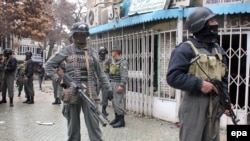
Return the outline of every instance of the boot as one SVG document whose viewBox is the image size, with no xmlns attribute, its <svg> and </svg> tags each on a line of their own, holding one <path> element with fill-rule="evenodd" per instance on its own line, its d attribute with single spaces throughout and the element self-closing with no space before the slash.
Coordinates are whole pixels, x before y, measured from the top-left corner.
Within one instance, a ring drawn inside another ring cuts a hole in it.
<svg viewBox="0 0 250 141">
<path fill-rule="evenodd" d="M 108 116 L 109 115 L 106 111 L 106 107 L 108 106 L 102 106 L 102 111 L 103 115 Z"/>
<path fill-rule="evenodd" d="M 31 96 L 30 99 L 29 103 L 28 101 L 27 104 L 34 104 L 34 96 Z"/>
<path fill-rule="evenodd" d="M 10 107 L 11 107 L 15 106 L 13 104 L 13 97 L 10 97 Z"/>
<path fill-rule="evenodd" d="M 26 101 L 22 102 L 24 103 L 28 103 L 30 101 L 30 97 L 28 95 Z"/>
<path fill-rule="evenodd" d="M 3 96 L 1 102 L 0 100 L 0 104 L 5 103 L 7 103 L 6 98 L 6 96 Z"/>
<path fill-rule="evenodd" d="M 118 115 L 118 120 L 119 118 L 118 122 L 117 122 L 111 126 L 114 128 L 126 127 L 125 126 L 125 124 L 124 115 Z"/>
<path fill-rule="evenodd" d="M 60 98 L 57 98 L 57 104 L 61 104 L 61 102 Z"/>
<path fill-rule="evenodd" d="M 116 112 L 115 114 L 115 119 L 110 122 L 110 125 L 112 125 L 116 123 L 117 121 L 118 123 L 119 118 L 118 120 L 118 116 Z"/>
</svg>

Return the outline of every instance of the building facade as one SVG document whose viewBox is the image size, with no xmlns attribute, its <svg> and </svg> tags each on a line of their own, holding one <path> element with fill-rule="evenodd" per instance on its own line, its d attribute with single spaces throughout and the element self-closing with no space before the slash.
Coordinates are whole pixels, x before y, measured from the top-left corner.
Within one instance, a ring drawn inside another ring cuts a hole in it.
<svg viewBox="0 0 250 141">
<path fill-rule="evenodd" d="M 173 88 L 168 85 L 166 81 L 166 75 L 171 52 L 177 45 L 188 38 L 189 34 L 185 26 L 185 18 L 196 6 L 204 6 L 209 7 L 212 11 L 218 15 L 217 19 L 220 25 L 220 39 L 219 44 L 225 49 L 229 59 L 229 91 L 232 102 L 236 107 L 234 110 L 240 120 L 239 124 L 248 124 L 249 116 L 249 100 L 250 102 L 249 93 L 250 45 L 250 2 L 246 0 L 224 0 L 217 1 L 205 0 L 201 1 L 197 0 L 192 1 L 188 0 L 160 0 L 154 1 L 146 0 L 124 0 L 119 3 L 115 2 L 112 4 L 100 5 L 95 7 L 89 8 L 93 15 L 88 12 L 87 22 L 90 26 L 91 38 L 90 44 L 96 48 L 104 46 L 110 50 L 114 44 L 121 44 L 123 57 L 127 59 L 129 66 L 129 79 L 126 98 L 126 106 L 127 110 L 133 111 L 140 116 L 145 116 L 157 118 L 172 122 L 178 122 L 178 116 L 179 106 L 181 102 L 181 91 Z M 228 124 L 232 124 L 231 119 L 223 115 L 221 124 L 223 128 Z M 149 7 L 153 5 L 156 7 Z"/>
</svg>

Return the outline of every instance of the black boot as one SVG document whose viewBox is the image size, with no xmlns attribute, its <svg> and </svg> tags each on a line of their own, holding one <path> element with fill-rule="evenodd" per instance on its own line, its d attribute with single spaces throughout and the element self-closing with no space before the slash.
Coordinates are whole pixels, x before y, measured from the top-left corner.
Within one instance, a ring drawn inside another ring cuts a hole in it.
<svg viewBox="0 0 250 141">
<path fill-rule="evenodd" d="M 116 112 L 115 114 L 115 119 L 110 122 L 110 125 L 112 125 L 116 123 L 117 121 L 118 123 L 119 118 L 118 120 L 118 116 Z"/>
<path fill-rule="evenodd" d="M 124 115 L 118 115 L 118 120 L 119 118 L 118 122 L 117 122 L 111 126 L 114 128 L 126 127 L 125 126 L 125 124 Z"/>
<path fill-rule="evenodd" d="M 34 104 L 34 96 L 31 96 L 30 99 L 29 103 L 28 101 L 27 104 Z"/>
<path fill-rule="evenodd" d="M 22 102 L 24 103 L 28 103 L 30 101 L 30 97 L 28 95 L 26 101 Z"/>
<path fill-rule="evenodd" d="M 7 97 L 3 96 L 1 102 L 0 100 L 0 104 L 5 103 L 7 103 L 6 98 Z"/>
<path fill-rule="evenodd" d="M 103 115 L 108 116 L 109 115 L 106 110 L 106 107 L 108 106 L 102 106 L 102 111 Z"/>
<path fill-rule="evenodd" d="M 10 107 L 11 107 L 15 106 L 13 104 L 13 97 L 10 97 Z"/>
<path fill-rule="evenodd" d="M 61 104 L 61 102 L 60 98 L 57 98 L 57 104 Z"/>
</svg>

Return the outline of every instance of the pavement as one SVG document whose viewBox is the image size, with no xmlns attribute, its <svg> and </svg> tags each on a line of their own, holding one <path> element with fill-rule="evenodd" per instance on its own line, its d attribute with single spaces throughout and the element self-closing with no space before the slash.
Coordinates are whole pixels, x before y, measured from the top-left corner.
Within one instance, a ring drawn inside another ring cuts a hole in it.
<svg viewBox="0 0 250 141">
<path fill-rule="evenodd" d="M 0 105 L 0 141 L 67 141 L 67 127 L 66 120 L 61 113 L 62 105 L 52 105 L 52 102 L 54 102 L 52 82 L 49 80 L 43 82 L 43 89 L 39 91 L 38 81 L 34 79 L 35 99 L 35 104 L 26 104 L 22 103 L 25 99 L 24 92 L 22 92 L 21 97 L 17 97 L 17 89 L 15 86 L 14 107 L 9 107 L 9 100 L 7 99 L 8 103 Z M 125 114 L 126 127 L 122 128 L 117 128 L 115 129 L 108 125 L 105 127 L 101 127 L 103 133 L 103 137 L 105 141 L 178 141 L 179 128 L 173 123 L 153 118 L 143 117 L 139 116 L 132 112 L 128 111 L 126 115 Z M 89 141 L 87 131 L 85 126 L 83 114 L 81 114 L 81 141 Z M 115 117 L 111 107 L 109 106 L 107 110 L 109 114 L 108 118 L 111 120 Z M 221 141 L 226 141 L 226 131 L 223 129 L 221 129 Z M 51 124 L 53 125 L 40 125 L 39 122 L 42 122 Z"/>
</svg>

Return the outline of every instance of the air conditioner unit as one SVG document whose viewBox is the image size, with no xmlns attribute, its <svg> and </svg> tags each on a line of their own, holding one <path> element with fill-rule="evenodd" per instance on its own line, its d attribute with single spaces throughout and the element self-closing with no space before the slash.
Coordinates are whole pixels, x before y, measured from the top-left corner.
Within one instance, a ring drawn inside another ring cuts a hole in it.
<svg viewBox="0 0 250 141">
<path fill-rule="evenodd" d="M 111 22 L 115 21 L 119 19 L 120 19 L 120 5 L 111 5 L 106 8 L 108 12 L 107 16 L 108 22 L 108 23 Z"/>
<path fill-rule="evenodd" d="M 96 6 L 98 7 L 91 8 L 88 12 L 87 15 L 87 20 L 86 18 L 87 22 L 87 25 L 88 23 L 89 27 L 93 27 L 99 25 L 100 25 L 101 22 L 100 15 L 101 17 L 100 12 L 101 12 L 100 8 L 101 10 L 100 6 Z"/>
</svg>

